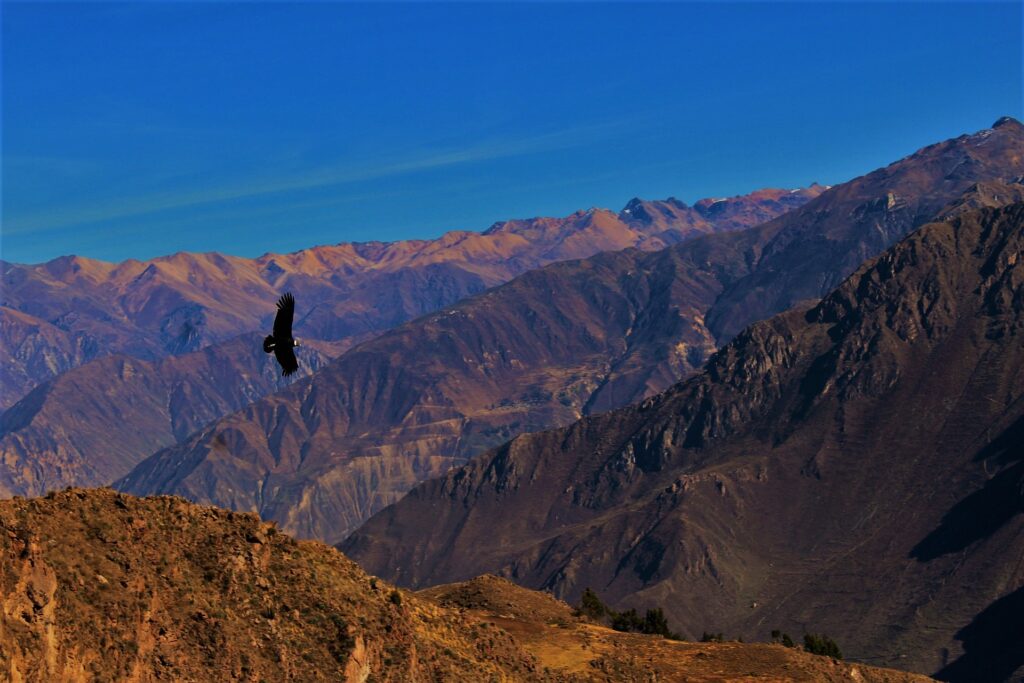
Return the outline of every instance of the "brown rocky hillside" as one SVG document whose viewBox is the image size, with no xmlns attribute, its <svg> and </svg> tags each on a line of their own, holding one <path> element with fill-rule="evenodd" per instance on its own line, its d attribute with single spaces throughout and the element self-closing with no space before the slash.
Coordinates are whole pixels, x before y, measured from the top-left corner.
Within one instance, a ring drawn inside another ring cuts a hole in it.
<svg viewBox="0 0 1024 683">
<path fill-rule="evenodd" d="M 685 670 L 686 680 L 865 681 L 909 683 L 920 678 L 765 645 L 667 643 L 659 637 L 621 634 L 579 622 L 564 603 L 487 578 L 475 583 L 501 604 L 501 615 L 452 601 L 460 587 L 425 597 L 399 590 L 369 576 L 334 549 L 315 542 L 297 542 L 252 515 L 196 506 L 174 497 L 138 499 L 108 490 L 71 489 L 42 498 L 0 501 L 0 677 L 19 683 L 52 683 L 62 681 L 343 681 L 347 683 L 443 681 L 674 681 Z M 539 642 L 567 647 L 560 659 Z M 547 613 L 531 610 L 536 603 L 549 605 Z"/>
<path fill-rule="evenodd" d="M 403 500 L 379 513 L 340 547 L 369 570 L 406 586 L 422 587 L 494 572 L 572 600 L 590 585 L 617 605 L 664 606 L 671 621 L 690 638 L 705 629 L 758 638 L 770 629 L 823 631 L 835 637 L 852 659 L 934 673 L 945 680 L 981 683 L 1020 679 L 1024 672 L 1023 610 L 1024 571 L 1024 203 L 1000 209 L 984 209 L 926 226 L 866 265 L 818 304 L 752 325 L 714 356 L 701 374 L 633 407 L 584 419 L 565 429 L 525 435 L 411 492 Z"/>
<path fill-rule="evenodd" d="M 808 655 L 802 649 L 767 643 L 717 642 L 685 642 L 653 636 L 615 631 L 581 617 L 568 605 L 544 592 L 527 590 L 507 580 L 491 575 L 483 575 L 465 582 L 443 585 L 419 591 L 417 595 L 450 609 L 457 609 L 491 622 L 511 634 L 543 666 L 554 672 L 582 681 L 685 681 L 691 683 L 706 683 L 730 681 L 799 681 L 809 683 L 874 682 L 881 683 L 925 682 L 933 679 L 921 675 L 845 662 L 828 657 Z"/>
</svg>

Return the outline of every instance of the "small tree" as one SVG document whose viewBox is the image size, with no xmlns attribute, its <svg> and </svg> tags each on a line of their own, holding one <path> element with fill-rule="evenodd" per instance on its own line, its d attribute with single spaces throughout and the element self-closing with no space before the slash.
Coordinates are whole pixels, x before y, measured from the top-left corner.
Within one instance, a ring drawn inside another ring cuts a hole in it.
<svg viewBox="0 0 1024 683">
<path fill-rule="evenodd" d="M 635 631 L 642 631 L 644 622 L 639 616 L 634 608 L 628 610 L 612 614 L 611 625 L 613 629 L 624 632 Z"/>
<path fill-rule="evenodd" d="M 592 589 L 588 587 L 583 592 L 578 609 L 579 613 L 593 620 L 598 621 L 602 619 L 609 614 L 609 609 Z"/>
<path fill-rule="evenodd" d="M 789 634 L 781 632 L 781 630 L 776 629 L 771 632 L 772 643 L 780 643 L 785 646 L 791 648 L 795 646 L 795 644 Z"/>
<path fill-rule="evenodd" d="M 680 640 L 680 635 L 670 630 L 667 620 L 661 607 L 653 609 L 650 609 L 646 612 L 642 629 L 644 633 L 660 635 L 669 639 Z"/>
<path fill-rule="evenodd" d="M 830 638 L 824 635 L 819 636 L 815 634 L 805 634 L 804 639 L 804 646 L 806 651 L 813 654 L 831 657 L 837 659 L 842 659 L 843 656 L 837 644 Z"/>
</svg>

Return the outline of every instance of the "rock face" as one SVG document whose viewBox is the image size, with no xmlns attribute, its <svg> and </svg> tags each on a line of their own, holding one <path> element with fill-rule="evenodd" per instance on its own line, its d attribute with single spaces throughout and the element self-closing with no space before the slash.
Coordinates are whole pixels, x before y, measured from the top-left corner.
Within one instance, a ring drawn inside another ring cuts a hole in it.
<svg viewBox="0 0 1024 683">
<path fill-rule="evenodd" d="M 949 210 L 946 205 L 985 183 L 1013 184 L 1024 175 L 1024 124 L 1009 118 L 990 129 L 932 145 L 886 167 L 833 188 L 822 198 L 788 217 L 783 216 L 758 228 L 761 235 L 760 245 L 748 256 L 758 264 L 748 276 L 732 284 L 707 314 L 707 325 L 721 342 L 729 339 L 752 321 L 762 320 L 804 300 L 822 298 L 867 259 L 875 256 L 915 228 Z M 1012 198 L 989 195 L 987 205 L 1008 203 Z"/>
<path fill-rule="evenodd" d="M 581 621 L 566 604 L 490 576 L 423 596 L 399 590 L 368 575 L 334 549 L 315 542 L 297 542 L 255 516 L 196 506 L 174 497 L 138 499 L 108 490 L 69 489 L 43 499 L 0 501 L 0 679 L 28 683 L 59 681 L 365 681 L 487 681 L 573 683 L 598 680 L 648 680 L 651 659 L 665 680 L 677 680 L 681 670 L 695 683 L 721 681 L 723 673 L 759 677 L 784 675 L 787 681 L 909 683 L 924 679 L 907 674 L 842 662 L 775 645 L 676 643 L 654 636 L 619 633 Z M 567 646 L 561 658 L 543 643 Z M 479 609 L 500 600 L 500 613 Z"/>
<path fill-rule="evenodd" d="M 620 407 L 665 389 L 699 367 L 739 321 L 750 322 L 800 300 L 821 297 L 825 283 L 838 283 L 868 255 L 874 254 L 969 192 L 978 183 L 1018 177 L 1024 169 L 1024 128 L 1017 124 L 934 145 L 886 168 L 830 189 L 809 203 L 757 228 L 697 238 L 652 254 L 627 251 L 546 267 L 436 314 L 421 318 L 348 352 L 317 376 L 258 402 L 143 462 L 116 486 L 136 494 L 171 492 L 234 509 L 255 510 L 301 536 L 337 542 L 375 511 L 401 497 L 411 486 L 519 433 L 567 424 L 582 415 Z M 810 243 L 819 245 L 828 258 L 806 253 Z M 959 171 L 966 165 L 981 175 L 972 179 Z"/>
<path fill-rule="evenodd" d="M 83 334 L 72 334 L 34 316 L 3 306 L 0 310 L 0 395 L 0 410 L 6 409 L 42 379 L 53 377 L 80 364 L 97 355 L 98 350 L 93 340 Z"/>
<path fill-rule="evenodd" d="M 145 361 L 119 355 L 102 357 L 72 369 L 32 390 L 28 395 L 0 416 L 0 498 L 15 495 L 40 495 L 50 490 L 71 485 L 105 485 L 124 475 L 150 453 L 180 441 L 208 423 L 288 384 L 275 364 L 260 348 L 261 334 L 249 334 L 196 352 L 155 361 Z M 326 355 L 305 345 L 299 349 L 301 375 L 307 375 L 324 364 Z"/>
<path fill-rule="evenodd" d="M 477 676 L 502 680 L 554 680 L 506 632 L 373 580 L 338 552 L 315 542 L 298 543 L 253 516 L 194 506 L 174 497 L 140 500 L 105 490 L 68 490 L 45 499 L 0 501 L 0 678 L 41 683 L 58 680 L 175 681 L 344 681 L 475 680 Z"/>
<path fill-rule="evenodd" d="M 1024 671 L 1020 601 L 1024 578 L 1024 320 L 1024 203 L 972 212 L 922 228 L 860 269 L 820 303 L 750 326 L 711 359 L 701 374 L 633 407 L 586 418 L 565 429 L 525 435 L 411 491 L 403 500 L 376 515 L 340 547 L 370 571 L 412 587 L 455 581 L 490 571 L 573 600 L 589 585 L 618 605 L 657 606 L 690 638 L 706 629 L 762 639 L 769 630 L 828 632 L 853 659 L 892 664 L 958 681 L 1015 681 Z"/>
<path fill-rule="evenodd" d="M 722 210 L 707 212 L 675 202 L 671 214 L 659 212 L 655 220 L 602 210 L 582 211 L 564 218 L 540 218 L 497 223 L 484 233 L 453 231 L 433 240 L 416 240 L 388 243 L 346 243 L 248 259 L 213 253 L 180 253 L 143 262 L 132 260 L 117 264 L 74 256 L 62 257 L 40 265 L 1 264 L 0 332 L 3 338 L 0 410 L 13 404 L 39 383 L 89 359 L 117 353 L 147 360 L 193 351 L 249 331 L 268 329 L 278 295 L 287 289 L 295 293 L 301 306 L 295 333 L 303 338 L 338 342 L 337 350 L 545 264 L 630 247 L 655 250 L 701 234 L 749 227 L 817 197 L 823 188 L 817 186 L 795 191 L 765 190 L 719 202 Z M 653 207 L 661 202 L 640 202 Z"/>
</svg>

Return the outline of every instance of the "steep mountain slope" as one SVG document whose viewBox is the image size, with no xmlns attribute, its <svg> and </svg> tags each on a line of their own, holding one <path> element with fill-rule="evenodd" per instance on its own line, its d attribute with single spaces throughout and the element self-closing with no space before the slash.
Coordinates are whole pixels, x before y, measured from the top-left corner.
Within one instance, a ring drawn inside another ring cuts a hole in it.
<svg viewBox="0 0 1024 683">
<path fill-rule="evenodd" d="M 1024 172 L 1024 127 L 1014 122 L 927 148 L 886 168 L 829 190 L 810 203 L 759 228 L 698 238 L 656 253 L 625 252 L 549 266 L 434 315 L 427 316 L 350 351 L 315 378 L 267 398 L 203 430 L 184 443 L 153 455 L 116 485 L 136 494 L 174 492 L 199 501 L 253 511 L 280 521 L 289 532 L 333 542 L 417 483 L 520 433 L 568 423 L 584 414 L 620 407 L 665 389 L 700 366 L 721 340 L 708 321 L 741 281 L 758 288 L 777 281 L 794 283 L 794 299 L 821 294 L 803 285 L 838 280 L 853 269 L 845 255 L 862 253 L 877 244 L 881 220 L 892 240 L 911 230 L 927 209 L 939 213 L 983 182 L 995 187 L 1000 178 L 1014 178 Z M 780 253 L 786 239 L 798 253 L 806 241 L 817 241 L 842 257 L 833 263 L 813 258 L 776 270 L 780 256 L 759 260 L 768 248 Z M 986 177 L 949 180 L 966 163 Z M 888 193 L 898 195 L 909 210 L 887 212 Z M 751 293 L 750 300 L 749 315 L 759 315 L 762 303 Z"/>
<path fill-rule="evenodd" d="M 195 506 L 176 498 L 137 499 L 107 490 L 70 489 L 43 499 L 0 501 L 0 676 L 12 681 L 286 681 L 536 681 L 655 680 L 641 668 L 655 655 L 669 672 L 696 663 L 695 671 L 719 672 L 690 680 L 719 682 L 723 671 L 790 681 L 861 681 L 904 683 L 921 680 L 907 674 L 847 664 L 771 645 L 669 643 L 659 637 L 617 633 L 579 623 L 563 603 L 486 578 L 475 583 L 502 597 L 505 610 L 526 615 L 528 607 L 543 601 L 562 623 L 541 623 L 538 618 L 502 619 L 451 604 L 453 590 L 430 597 L 401 592 L 369 576 L 335 550 L 314 542 L 297 542 L 251 515 Z M 535 642 L 547 634 L 567 639 L 567 628 L 600 660 L 582 663 L 595 674 L 583 675 L 546 654 L 534 655 Z M 640 672 L 643 678 L 614 674 Z"/>
<path fill-rule="evenodd" d="M 158 361 L 145 361 L 119 355 L 102 357 L 70 370 L 40 386 L 0 416 L 0 498 L 15 495 L 41 495 L 46 491 L 71 485 L 104 485 L 122 476 L 148 454 L 182 440 L 206 424 L 288 384 L 271 357 L 264 354 L 260 345 L 263 336 L 253 333 L 191 353 Z M 326 362 L 324 353 L 306 346 L 299 348 L 300 376 L 308 375 Z"/>
<path fill-rule="evenodd" d="M 409 587 L 456 581 L 490 570 L 570 599 L 591 585 L 614 602 L 643 606 L 662 605 L 687 636 L 705 629 L 759 638 L 772 628 L 828 632 L 856 659 L 930 672 L 958 681 L 1000 681 L 1024 673 L 1019 634 L 1024 625 L 1016 605 L 1024 583 L 1024 245 L 1024 203 L 1000 209 L 987 209 L 926 226 L 866 265 L 813 308 L 793 310 L 748 328 L 709 361 L 703 373 L 633 407 L 582 420 L 566 429 L 525 435 L 423 486 L 370 520 L 340 547 L 369 570 Z"/>
<path fill-rule="evenodd" d="M 3 284 L 0 328 L 19 367 L 4 369 L 0 410 L 12 404 L 38 383 L 91 358 L 118 352 L 146 360 L 188 352 L 268 325 L 279 292 L 290 289 L 298 296 L 301 311 L 295 330 L 306 338 L 343 342 L 363 339 L 544 264 L 632 246 L 653 251 L 700 234 L 750 227 L 817 197 L 823 189 L 816 185 L 801 191 L 765 190 L 703 206 L 688 207 L 680 202 L 636 202 L 637 216 L 603 210 L 581 211 L 564 218 L 540 218 L 497 223 L 484 233 L 454 231 L 432 240 L 338 244 L 250 259 L 215 254 L 180 253 L 143 262 L 131 260 L 118 264 L 71 256 L 32 266 L 0 262 L 0 280 Z M 25 315 L 48 324 L 44 333 L 34 329 Z"/>
<path fill-rule="evenodd" d="M 116 484 L 131 493 L 177 492 L 188 498 L 243 510 L 255 510 L 303 536 L 339 541 L 374 511 L 400 498 L 414 483 L 438 474 L 516 433 L 572 422 L 595 400 L 630 400 L 671 384 L 678 376 L 691 372 L 714 347 L 702 326 L 691 323 L 700 312 L 691 302 L 698 296 L 706 307 L 722 289 L 719 280 L 725 271 L 700 270 L 692 258 L 684 263 L 673 250 L 649 254 L 630 249 L 533 271 L 506 285 L 399 328 L 350 351 L 307 381 L 299 382 L 214 423 L 181 444 L 156 453 Z M 634 353 L 654 355 L 665 351 L 662 363 L 631 374 L 617 367 Z M 721 262 L 744 268 L 739 252 Z"/>
<path fill-rule="evenodd" d="M 126 474 L 130 468 L 159 449 L 177 443 L 202 426 L 284 385 L 271 377 L 272 364 L 253 350 L 259 347 L 251 338 L 246 347 L 235 340 L 206 347 L 196 358 L 203 359 L 198 364 L 190 362 L 126 360 L 123 356 L 108 356 L 93 360 L 37 389 L 9 409 L 10 415 L 0 420 L 0 494 L 37 495 L 67 485 L 103 485 Z M 747 198 L 718 201 L 714 206 L 730 206 L 751 221 L 755 215 L 773 214 L 805 200 L 800 198 L 817 191 L 817 187 L 805 192 L 762 191 Z M 696 231 L 714 229 L 710 224 L 693 220 L 702 216 L 697 209 L 680 209 L 676 201 L 673 214 L 656 226 L 656 234 L 675 229 L 681 238 L 685 232 L 680 225 Z M 553 236 L 532 235 L 524 224 L 499 228 L 530 236 L 540 245 Z M 180 382 L 186 382 L 191 400 L 169 400 Z M 493 383 L 488 388 L 495 402 L 507 398 Z M 339 345 L 305 341 L 333 354 Z M 580 414 L 576 409 L 554 423 L 566 423 Z M 699 348 L 690 352 L 690 361 L 707 354 Z M 565 227 L 553 220 L 548 227 L 554 234 Z M 133 369 L 123 372 L 113 367 L 126 361 Z M 216 370 L 210 373 L 207 360 L 218 358 Z M 495 435 L 487 444 L 499 443 L 508 435 Z M 643 214 L 632 221 L 655 223 Z M 616 383 L 614 376 L 603 394 L 608 394 Z M 267 380 L 253 385 L 252 376 Z M 476 408 L 471 405 L 463 409 L 468 413 Z M 553 424 L 547 418 L 539 426 Z M 728 214 L 721 217 L 730 226 Z M 679 376 L 676 367 L 670 377 Z M 649 204 L 632 202 L 635 207 Z"/>
<path fill-rule="evenodd" d="M 758 263 L 748 276 L 732 284 L 707 315 L 708 326 L 720 341 L 728 340 L 753 320 L 762 320 L 803 300 L 824 296 L 865 260 L 876 255 L 925 222 L 935 219 L 944 206 L 979 182 L 1007 181 L 1024 176 L 1024 125 L 1009 116 L 996 121 L 992 128 L 932 145 L 886 167 L 832 189 L 828 202 L 816 202 L 792 221 L 784 216 L 760 227 L 763 245 L 750 256 Z"/>
<path fill-rule="evenodd" d="M 81 364 L 98 353 L 94 342 L 82 333 L 72 334 L 41 319 L 4 306 L 0 308 L 0 410 L 6 409 L 36 383 L 38 378 L 52 377 Z"/>
</svg>

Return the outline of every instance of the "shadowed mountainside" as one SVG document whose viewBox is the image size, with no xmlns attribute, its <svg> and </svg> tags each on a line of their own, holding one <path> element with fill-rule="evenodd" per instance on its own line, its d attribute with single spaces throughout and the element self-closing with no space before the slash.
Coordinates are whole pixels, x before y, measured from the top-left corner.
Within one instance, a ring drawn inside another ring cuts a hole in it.
<svg viewBox="0 0 1024 683">
<path fill-rule="evenodd" d="M 986 673 L 1021 675 L 1018 640 L 999 631 L 1016 625 L 1010 606 L 1024 584 L 1024 440 L 1024 203 L 969 213 L 923 228 L 863 267 L 820 303 L 750 326 L 709 361 L 703 373 L 633 407 L 583 419 L 567 429 L 523 435 L 437 480 L 425 483 L 369 521 L 340 547 L 370 571 L 411 587 L 454 581 L 491 571 L 569 599 L 591 585 L 614 604 L 663 605 L 670 620 L 688 637 L 705 629 L 761 638 L 768 629 L 827 632 L 855 659 L 941 674 L 952 681 L 997 680 Z"/>
<path fill-rule="evenodd" d="M 703 234 L 750 227 L 799 206 L 819 195 L 824 188 L 816 185 L 802 190 L 765 190 L 723 200 L 702 200 L 691 208 L 678 200 L 654 201 L 633 200 L 620 214 L 601 209 L 577 212 L 565 218 L 539 218 L 498 223 L 482 233 L 455 230 L 433 240 L 337 244 L 250 259 L 211 253 L 179 253 L 146 261 L 130 260 L 116 264 L 75 256 L 62 257 L 37 266 L 0 262 L 3 287 L 0 303 L 0 410 L 10 406 L 39 383 L 90 359 L 118 353 L 146 360 L 186 353 L 249 331 L 268 329 L 279 293 L 290 289 L 301 304 L 295 333 L 304 338 L 336 342 L 336 352 L 417 316 L 433 311 L 543 264 L 631 247 L 652 251 Z"/>
<path fill-rule="evenodd" d="M 862 681 L 873 683 L 910 683 L 924 679 L 899 672 L 849 664 L 775 645 L 726 643 L 700 644 L 670 642 L 656 636 L 619 633 L 579 621 L 565 604 L 489 576 L 422 596 L 398 590 L 368 575 L 335 550 L 316 542 L 296 542 L 254 516 L 196 506 L 174 497 L 139 499 L 105 490 L 70 489 L 41 499 L 0 501 L 0 675 L 13 682 L 44 683 L 60 680 L 173 681 L 455 681 L 564 682 L 642 680 L 675 680 L 681 670 L 695 683 L 710 683 L 737 676 L 756 676 L 803 683 Z M 501 614 L 478 608 L 501 600 Z"/>
<path fill-rule="evenodd" d="M 966 194 L 988 202 L 1003 194 L 979 190 L 979 182 L 1006 188 L 998 179 L 1019 177 L 1024 171 L 1024 127 L 1011 119 L 990 130 L 931 146 L 888 167 L 828 190 L 810 203 L 758 228 L 698 238 L 653 254 L 627 251 L 546 267 L 434 315 L 421 318 L 350 351 L 313 378 L 264 399 L 204 429 L 185 442 L 153 455 L 116 485 L 137 494 L 169 492 L 235 509 L 255 510 L 301 536 L 337 542 L 375 511 L 401 497 L 411 486 L 520 433 L 566 424 L 582 415 L 622 406 L 665 389 L 697 368 L 723 339 L 709 321 L 733 301 L 750 302 L 748 316 L 761 315 L 763 302 L 754 295 L 759 290 L 778 304 L 820 296 L 819 283 L 837 282 L 855 268 L 850 256 L 875 248 L 883 237 L 894 241 L 917 226 L 921 217 L 947 211 Z M 806 242 L 825 243 L 833 261 L 801 258 Z M 957 170 L 966 166 L 983 175 L 972 180 Z M 737 283 L 746 283 L 756 290 L 739 298 Z"/>
</svg>

